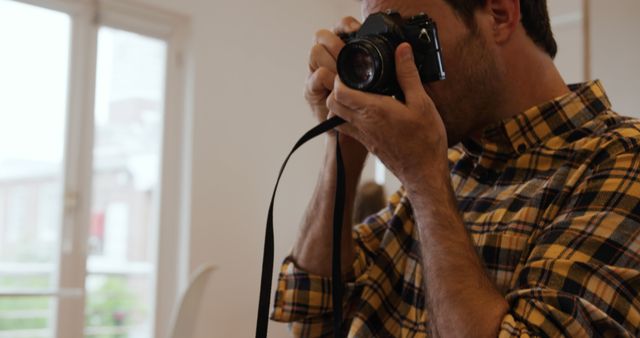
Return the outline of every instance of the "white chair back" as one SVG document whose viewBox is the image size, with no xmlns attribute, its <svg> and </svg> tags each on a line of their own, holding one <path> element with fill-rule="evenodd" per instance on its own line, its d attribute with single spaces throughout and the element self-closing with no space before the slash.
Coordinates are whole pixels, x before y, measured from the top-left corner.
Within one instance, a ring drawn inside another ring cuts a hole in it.
<svg viewBox="0 0 640 338">
<path fill-rule="evenodd" d="M 200 316 L 200 310 L 208 282 L 212 273 L 217 268 L 211 265 L 202 265 L 192 275 L 189 284 L 180 297 L 172 316 L 172 321 L 169 338 L 192 338 L 197 323 Z"/>
</svg>

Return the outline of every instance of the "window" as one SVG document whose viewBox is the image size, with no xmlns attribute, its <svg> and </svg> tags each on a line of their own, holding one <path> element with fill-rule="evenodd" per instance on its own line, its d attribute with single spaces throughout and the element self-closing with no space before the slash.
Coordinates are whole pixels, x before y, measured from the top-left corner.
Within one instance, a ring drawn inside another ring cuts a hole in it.
<svg viewBox="0 0 640 338">
<path fill-rule="evenodd" d="M 65 123 L 67 118 L 68 74 L 71 21 L 67 14 L 7 0 L 0 0 L 0 41 L 3 47 L 0 56 L 0 155 L 0 292 L 17 295 L 33 291 L 50 290 L 56 288 L 57 262 L 63 201 Z M 1 297 L 0 302 L 0 337 L 16 337 L 23 334 L 35 337 L 47 337 L 52 335 L 53 320 L 52 313 L 54 304 L 51 297 Z"/>
<path fill-rule="evenodd" d="M 151 314 L 154 283 L 154 262 L 156 246 L 152 245 L 157 229 L 159 182 L 164 110 L 164 89 L 167 47 L 164 41 L 108 27 L 101 27 L 98 36 L 98 46 L 93 165 L 93 192 L 89 241 L 88 274 L 86 284 L 86 337 L 97 337 L 125 333 L 132 337 L 151 337 Z"/>
<path fill-rule="evenodd" d="M 29 4 L 14 0 L 0 0 L 0 104 L 0 337 L 133 337 L 137 338 L 163 336 L 177 290 L 179 235 L 181 193 L 188 193 L 179 189 L 183 170 L 181 163 L 183 115 L 182 105 L 183 71 L 180 64 L 185 18 L 120 2 L 84 0 L 29 0 Z"/>
</svg>

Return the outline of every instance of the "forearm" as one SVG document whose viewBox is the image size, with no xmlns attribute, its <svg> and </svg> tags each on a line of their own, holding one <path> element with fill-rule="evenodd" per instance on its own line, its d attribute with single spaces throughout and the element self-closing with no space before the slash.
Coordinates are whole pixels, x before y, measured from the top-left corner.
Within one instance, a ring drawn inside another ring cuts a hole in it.
<svg viewBox="0 0 640 338">
<path fill-rule="evenodd" d="M 292 257 L 298 266 L 308 272 L 327 277 L 331 276 L 333 220 L 334 204 L 336 184 L 336 160 L 335 147 L 336 139 L 334 135 L 327 138 L 327 149 L 323 166 L 312 198 L 308 206 L 297 237 L 293 247 Z M 356 191 L 366 156 L 366 154 L 353 157 L 345 157 L 346 191 L 343 222 L 342 226 L 341 263 L 343 275 L 351 270 L 354 259 L 354 242 L 352 236 L 352 223 L 351 219 Z"/>
<path fill-rule="evenodd" d="M 508 304 L 502 295 L 498 292 L 486 273 L 482 262 L 475 249 L 457 208 L 456 200 L 448 180 L 443 180 L 442 186 L 412 192 L 409 197 L 414 209 L 421 245 L 425 280 L 427 287 L 427 303 L 433 332 L 436 336 L 447 337 L 496 337 L 502 320 L 508 309 Z"/>
</svg>

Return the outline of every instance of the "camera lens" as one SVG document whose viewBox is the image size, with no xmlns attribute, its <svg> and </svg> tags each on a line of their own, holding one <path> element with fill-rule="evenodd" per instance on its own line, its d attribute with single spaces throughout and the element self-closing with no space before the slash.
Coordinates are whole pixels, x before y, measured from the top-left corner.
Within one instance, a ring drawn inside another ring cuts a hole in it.
<svg viewBox="0 0 640 338">
<path fill-rule="evenodd" d="M 355 81 L 359 83 L 370 83 L 374 79 L 375 71 L 375 62 L 373 57 L 368 53 L 360 49 L 356 49 L 350 56 L 349 62 L 352 66 L 352 69 L 348 72 L 350 76 Z"/>
<path fill-rule="evenodd" d="M 341 79 L 346 85 L 352 88 L 365 91 L 383 93 L 385 84 L 388 80 L 389 69 L 393 70 L 394 64 L 393 53 L 394 49 L 389 47 L 389 44 L 385 40 L 378 37 L 371 36 L 364 38 L 352 40 L 343 48 L 338 58 L 337 63 L 338 72 Z"/>
</svg>

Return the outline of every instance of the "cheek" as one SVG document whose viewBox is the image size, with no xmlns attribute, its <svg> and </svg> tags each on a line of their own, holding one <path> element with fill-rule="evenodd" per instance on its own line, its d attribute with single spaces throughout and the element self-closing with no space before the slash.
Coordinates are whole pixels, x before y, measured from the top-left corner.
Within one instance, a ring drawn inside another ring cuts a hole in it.
<svg viewBox="0 0 640 338">
<path fill-rule="evenodd" d="M 451 103 L 453 100 L 453 95 L 455 88 L 452 88 L 451 84 L 448 80 L 444 80 L 436 83 L 432 83 L 425 86 L 425 90 L 430 97 L 434 103 L 438 112 L 442 119 L 445 124 L 448 124 L 450 117 Z"/>
<path fill-rule="evenodd" d="M 456 95 L 462 88 L 457 88 L 465 83 L 465 71 L 461 64 L 463 55 L 458 51 L 452 49 L 447 52 L 443 51 L 443 60 L 446 77 L 446 79 L 444 80 L 431 83 L 425 86 L 427 92 L 437 105 L 447 105 Z"/>
<path fill-rule="evenodd" d="M 447 79 L 444 81 L 450 85 L 442 87 L 449 87 L 453 90 L 461 91 L 469 89 L 468 84 L 475 81 L 474 74 L 478 72 L 483 68 L 483 64 L 487 62 L 486 57 L 486 52 L 481 42 L 475 37 L 470 34 L 462 37 L 454 43 L 450 44 L 448 49 L 443 51 L 443 61 Z"/>
<path fill-rule="evenodd" d="M 442 94 L 442 92 L 449 90 L 455 90 L 455 86 L 461 85 L 461 82 L 465 81 L 465 75 L 468 71 L 466 68 L 469 60 L 467 60 L 470 56 L 469 51 L 462 47 L 463 40 L 456 43 L 450 42 L 446 44 L 443 43 L 442 48 L 443 64 L 446 76 L 444 81 L 433 83 L 433 86 L 435 94 Z"/>
</svg>

